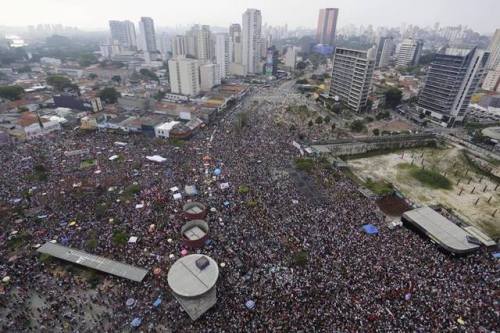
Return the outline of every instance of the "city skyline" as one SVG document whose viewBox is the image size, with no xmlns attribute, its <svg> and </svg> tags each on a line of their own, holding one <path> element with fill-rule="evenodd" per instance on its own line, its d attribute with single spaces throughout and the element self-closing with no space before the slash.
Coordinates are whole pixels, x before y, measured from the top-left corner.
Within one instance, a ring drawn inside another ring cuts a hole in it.
<svg viewBox="0 0 500 333">
<path fill-rule="evenodd" d="M 288 1 L 285 5 L 276 1 L 249 0 L 239 1 L 237 5 L 228 0 L 216 0 L 209 2 L 191 0 L 178 3 L 174 6 L 167 6 L 158 0 L 143 0 L 139 9 L 135 0 L 100 2 L 96 0 L 89 0 L 85 2 L 53 0 L 39 0 L 35 1 L 21 1 L 9 4 L 9 10 L 0 13 L 0 22 L 6 26 L 24 26 L 42 24 L 60 24 L 77 27 L 84 30 L 105 30 L 109 20 L 130 20 L 137 24 L 142 16 L 152 17 L 158 27 L 167 27 L 186 26 L 196 23 L 208 24 L 214 26 L 226 26 L 239 21 L 241 13 L 247 8 L 255 8 L 261 10 L 264 23 L 272 25 L 288 25 L 290 29 L 301 27 L 314 29 L 317 22 L 319 9 L 333 7 L 340 9 L 339 22 L 338 27 L 349 25 L 398 26 L 403 23 L 424 26 L 431 26 L 438 21 L 443 26 L 465 25 L 481 33 L 492 34 L 497 27 L 496 13 L 500 12 L 500 2 L 493 0 L 480 0 L 481 5 L 464 0 L 453 1 L 447 0 L 436 2 L 425 0 L 416 3 L 406 0 L 395 3 L 389 0 L 361 1 L 352 2 L 345 0 L 334 1 L 316 0 L 306 6 L 297 0 Z M 53 13 L 57 13 L 57 19 L 52 18 Z M 27 5 L 33 10 L 25 11 Z M 488 10 L 478 10 L 478 8 L 488 8 Z M 453 12 L 449 10 L 450 6 L 454 8 Z M 410 12 L 408 6 L 413 7 Z"/>
</svg>

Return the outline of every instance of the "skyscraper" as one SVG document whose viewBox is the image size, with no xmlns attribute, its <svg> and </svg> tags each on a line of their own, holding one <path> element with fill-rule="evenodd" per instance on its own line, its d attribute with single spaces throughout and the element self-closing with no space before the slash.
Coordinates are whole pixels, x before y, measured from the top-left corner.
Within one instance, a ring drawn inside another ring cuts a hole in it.
<svg viewBox="0 0 500 333">
<path fill-rule="evenodd" d="M 191 56 L 193 57 L 197 57 L 198 53 L 197 48 L 198 50 L 198 33 L 200 29 L 200 25 L 194 25 L 191 29 L 186 32 L 186 53 Z"/>
<path fill-rule="evenodd" d="M 111 44 L 117 42 L 124 48 L 131 50 L 135 50 L 137 47 L 136 34 L 134 24 L 130 21 L 122 21 L 110 20 L 109 24 L 111 36 Z"/>
<path fill-rule="evenodd" d="M 381 37 L 377 45 L 377 50 L 375 64 L 375 68 L 382 68 L 388 66 L 389 64 L 390 57 L 392 53 L 393 47 L 393 38 L 391 37 Z"/>
<path fill-rule="evenodd" d="M 258 66 L 260 59 L 260 49 L 261 35 L 262 19 L 260 10 L 254 9 L 247 9 L 242 16 L 242 64 L 245 68 L 245 72 L 254 74 L 258 72 Z"/>
<path fill-rule="evenodd" d="M 154 25 L 152 18 L 148 17 L 141 17 L 139 24 L 140 33 L 141 37 L 141 47 L 144 51 L 151 52 L 157 52 L 156 37 Z"/>
<path fill-rule="evenodd" d="M 197 44 L 196 53 L 197 58 L 200 62 L 205 63 L 212 59 L 211 44 L 211 35 L 210 28 L 207 24 L 200 27 L 202 28 L 196 31 L 197 34 L 196 39 Z"/>
<path fill-rule="evenodd" d="M 219 66 L 220 74 L 220 78 L 222 79 L 226 77 L 229 70 L 230 56 L 230 46 L 229 35 L 225 33 L 218 33 L 215 37 L 215 54 L 216 62 Z"/>
<path fill-rule="evenodd" d="M 319 44 L 326 44 L 334 47 L 336 35 L 336 29 L 338 17 L 339 9 L 337 8 L 323 8 L 325 9 L 320 9 L 318 21 L 317 31 L 317 35 L 316 37 Z"/>
<path fill-rule="evenodd" d="M 241 64 L 242 62 L 242 52 L 241 29 L 241 25 L 239 24 L 232 24 L 230 27 L 229 31 L 230 41 L 230 63 L 236 63 Z"/>
<path fill-rule="evenodd" d="M 330 93 L 331 97 L 338 96 L 343 104 L 355 112 L 363 111 L 367 104 L 368 96 L 370 91 L 375 61 L 375 49 L 373 48 L 367 51 L 362 51 L 340 48 L 336 48 L 333 59 L 333 66 Z"/>
<path fill-rule="evenodd" d="M 183 56 L 187 55 L 186 42 L 186 37 L 182 35 L 178 35 L 172 38 L 172 57 Z"/>
<path fill-rule="evenodd" d="M 490 54 L 489 60 L 487 65 L 487 69 L 496 69 L 500 64 L 500 28 L 495 30 L 495 32 L 491 42 L 488 48 L 488 51 Z"/>
<path fill-rule="evenodd" d="M 442 125 L 452 126 L 457 122 L 462 122 L 466 114 L 472 94 L 475 92 L 484 73 L 484 68 L 487 62 L 489 53 L 476 48 L 470 49 L 461 49 L 444 47 L 435 55 L 430 67 L 422 90 L 418 98 L 417 109 L 422 112 L 431 116 L 435 119 L 440 121 Z"/>
<path fill-rule="evenodd" d="M 421 56 L 423 45 L 423 41 L 410 38 L 408 39 L 404 39 L 401 44 L 396 63 L 397 66 L 402 67 L 414 66 L 418 65 Z"/>
<path fill-rule="evenodd" d="M 172 59 L 168 61 L 169 76 L 171 89 L 171 93 L 193 96 L 199 95 L 200 90 L 200 86 L 199 65 L 197 60 L 178 57 L 179 58 Z"/>
<path fill-rule="evenodd" d="M 206 64 L 201 66 L 200 67 L 200 79 L 201 85 L 200 87 L 202 91 L 210 91 L 212 87 L 221 84 L 220 70 L 218 64 Z"/>
</svg>

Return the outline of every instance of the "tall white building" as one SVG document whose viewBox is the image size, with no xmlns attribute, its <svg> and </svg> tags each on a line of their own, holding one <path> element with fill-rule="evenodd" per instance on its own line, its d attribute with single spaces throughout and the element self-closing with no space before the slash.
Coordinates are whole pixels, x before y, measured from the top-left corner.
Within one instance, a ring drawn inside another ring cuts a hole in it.
<svg viewBox="0 0 500 333">
<path fill-rule="evenodd" d="M 220 78 L 222 79 L 226 77 L 228 73 L 229 69 L 230 57 L 231 52 L 230 47 L 230 42 L 229 35 L 225 33 L 218 33 L 215 37 L 215 56 L 217 65 L 219 65 L 220 73 Z"/>
<path fill-rule="evenodd" d="M 130 21 L 122 21 L 110 20 L 109 24 L 111 35 L 111 44 L 115 44 L 117 42 L 124 48 L 129 50 L 133 50 L 137 49 L 137 45 L 136 34 L 134 24 Z"/>
<path fill-rule="evenodd" d="M 404 39 L 400 46 L 396 64 L 397 66 L 402 67 L 414 66 L 418 65 L 422 51 L 423 45 L 423 41 L 410 38 L 408 39 Z"/>
<path fill-rule="evenodd" d="M 254 9 L 247 9 L 242 17 L 242 64 L 244 67 L 246 73 L 258 73 L 258 65 L 260 61 L 260 51 L 262 19 L 260 10 Z"/>
<path fill-rule="evenodd" d="M 483 91 L 484 90 L 495 92 L 500 92 L 500 64 L 499 64 L 496 69 L 489 70 L 486 75 L 483 82 L 482 87 Z"/>
<path fill-rule="evenodd" d="M 498 30 L 497 28 L 490 44 L 488 48 L 488 52 L 490 53 L 489 58 L 487 65 L 487 69 L 496 69 L 500 64 L 500 27 Z"/>
<path fill-rule="evenodd" d="M 139 24 L 141 42 L 141 46 L 142 50 L 149 52 L 156 52 L 157 50 L 155 29 L 153 20 L 149 17 L 141 17 Z"/>
<path fill-rule="evenodd" d="M 389 64 L 390 58 L 392 54 L 392 52 L 394 48 L 393 38 L 391 37 L 381 37 L 379 40 L 377 47 L 376 60 L 375 64 L 375 68 L 380 68 L 387 67 Z"/>
<path fill-rule="evenodd" d="M 179 56 L 183 56 L 187 55 L 186 37 L 182 35 L 178 35 L 172 38 L 172 55 L 174 58 Z"/>
<path fill-rule="evenodd" d="M 200 90 L 200 84 L 199 65 L 197 60 L 178 57 L 179 58 L 172 59 L 168 61 L 169 75 L 171 90 L 172 93 L 190 96 L 195 96 L 199 94 Z"/>
<path fill-rule="evenodd" d="M 230 39 L 230 48 L 231 52 L 230 57 L 230 63 L 234 63 L 241 64 L 242 62 L 242 50 L 241 29 L 241 25 L 239 24 L 232 24 L 230 27 L 229 31 Z"/>
<path fill-rule="evenodd" d="M 297 53 L 299 52 L 300 48 L 295 46 L 289 46 L 287 49 L 285 56 L 285 66 L 290 68 L 291 70 L 295 69 L 297 61 Z"/>
<path fill-rule="evenodd" d="M 201 91 L 209 91 L 215 86 L 221 84 L 220 69 L 218 64 L 207 64 L 200 66 L 200 75 L 201 87 Z"/>
<path fill-rule="evenodd" d="M 200 30 L 200 26 L 198 25 L 194 25 L 191 29 L 187 31 L 185 35 L 186 41 L 186 54 L 191 56 L 193 57 L 197 57 L 198 55 L 198 50 L 197 52 L 198 44 L 198 31 Z"/>
<path fill-rule="evenodd" d="M 208 25 L 203 25 L 202 28 L 197 30 L 197 36 L 196 40 L 197 44 L 196 55 L 197 59 L 204 64 L 212 59 L 211 44 L 211 34 L 210 29 Z"/>
<path fill-rule="evenodd" d="M 357 112 L 362 111 L 366 107 L 371 86 L 375 61 L 375 49 L 373 48 L 367 51 L 362 51 L 340 48 L 336 48 L 333 59 L 333 66 L 330 93 L 332 97 L 338 96 L 342 102 L 350 109 Z"/>
</svg>

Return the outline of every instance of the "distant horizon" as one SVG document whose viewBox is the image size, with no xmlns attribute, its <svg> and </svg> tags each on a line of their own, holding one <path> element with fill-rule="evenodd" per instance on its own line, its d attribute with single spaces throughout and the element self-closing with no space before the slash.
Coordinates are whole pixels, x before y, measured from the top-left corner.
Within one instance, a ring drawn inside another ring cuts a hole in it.
<svg viewBox="0 0 500 333">
<path fill-rule="evenodd" d="M 142 15 L 152 17 L 157 27 L 168 28 L 184 27 L 199 23 L 217 27 L 227 27 L 232 23 L 241 23 L 241 15 L 248 8 L 256 8 L 262 10 L 263 22 L 273 26 L 282 26 L 288 24 L 290 31 L 298 28 L 315 29 L 320 8 L 336 7 L 340 10 L 338 27 L 343 27 L 351 24 L 378 27 L 397 27 L 404 23 L 424 27 L 432 27 L 437 21 L 442 26 L 466 26 L 482 34 L 491 35 L 500 25 L 497 15 L 500 11 L 500 0 L 481 0 L 474 2 L 467 0 L 442 0 L 438 1 L 422 0 L 416 3 L 410 0 L 401 0 L 395 3 L 390 0 L 358 0 L 354 1 L 344 0 L 331 1 L 325 0 L 311 0 L 306 7 L 301 0 L 292 0 L 282 3 L 275 0 L 241 0 L 237 1 L 221 0 L 204 1 L 200 0 L 187 0 L 170 6 L 159 0 L 142 0 L 139 7 L 136 0 L 112 0 L 106 1 L 88 0 L 84 2 L 73 0 L 22 0 L 10 3 L 0 14 L 1 26 L 12 28 L 25 28 L 31 25 L 46 24 L 60 24 L 64 26 L 75 27 L 83 31 L 94 32 L 107 31 L 109 20 L 130 20 L 136 25 Z"/>
</svg>

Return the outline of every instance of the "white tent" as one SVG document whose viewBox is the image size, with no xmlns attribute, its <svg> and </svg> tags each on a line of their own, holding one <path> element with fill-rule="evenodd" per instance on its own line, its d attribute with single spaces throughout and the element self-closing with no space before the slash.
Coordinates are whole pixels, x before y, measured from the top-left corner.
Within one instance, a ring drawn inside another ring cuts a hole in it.
<svg viewBox="0 0 500 333">
<path fill-rule="evenodd" d="M 151 156 L 146 156 L 146 158 L 147 160 L 159 163 L 162 163 L 166 161 L 167 159 L 159 155 L 153 155 Z"/>
</svg>

